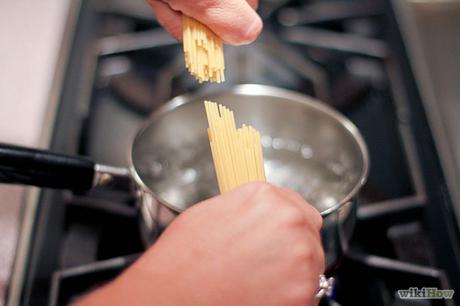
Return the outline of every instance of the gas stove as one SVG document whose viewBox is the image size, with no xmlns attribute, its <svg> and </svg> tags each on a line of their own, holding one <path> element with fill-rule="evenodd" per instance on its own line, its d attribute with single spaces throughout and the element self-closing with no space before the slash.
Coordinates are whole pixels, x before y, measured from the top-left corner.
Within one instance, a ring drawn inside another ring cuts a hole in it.
<svg viewBox="0 0 460 306">
<path fill-rule="evenodd" d="M 323 305 L 454 305 L 454 300 L 403 300 L 398 297 L 397 290 L 413 287 L 435 287 L 439 289 L 460 289 L 460 267 L 455 253 L 459 251 L 457 226 L 450 212 L 450 201 L 425 115 L 396 23 L 392 6 L 389 2 L 376 0 L 362 1 L 261 1 L 260 11 L 265 23 L 264 32 L 256 42 L 247 46 L 225 48 L 227 82 L 223 84 L 198 84 L 185 69 L 181 46 L 159 26 L 144 3 L 133 1 L 106 1 L 88 0 L 82 2 L 80 13 L 56 119 L 51 149 L 64 153 L 86 155 L 101 163 L 122 166 L 128 165 L 127 152 L 136 131 L 149 114 L 172 97 L 186 93 L 221 89 L 244 83 L 265 84 L 294 90 L 317 98 L 332 106 L 352 120 L 361 131 L 369 147 L 371 166 L 368 182 L 359 194 L 358 219 L 350 249 L 334 273 L 336 285 L 331 297 L 322 301 Z M 62 191 L 44 190 L 40 196 L 30 244 L 23 269 L 25 281 L 11 285 L 14 292 L 20 292 L 20 305 L 66 305 L 115 277 L 144 251 L 138 225 L 138 213 L 134 197 L 125 185 L 115 189 L 99 188 L 81 196 Z"/>
</svg>

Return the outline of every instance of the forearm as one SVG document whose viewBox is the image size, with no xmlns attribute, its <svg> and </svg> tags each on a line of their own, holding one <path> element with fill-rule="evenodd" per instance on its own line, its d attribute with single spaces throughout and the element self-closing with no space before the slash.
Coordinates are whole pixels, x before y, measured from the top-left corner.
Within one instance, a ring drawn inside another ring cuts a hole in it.
<svg viewBox="0 0 460 306">
<path fill-rule="evenodd" d="M 125 306 L 129 305 L 142 306 L 150 306 L 155 305 L 160 306 L 180 305 L 177 300 L 177 291 L 174 295 L 173 288 L 167 288 L 173 286 L 173 282 L 168 282 L 167 277 L 158 272 L 157 275 L 150 268 L 148 277 L 137 268 L 135 262 L 134 267 L 127 268 L 129 269 L 113 281 L 91 293 L 75 303 L 74 306 L 99 306 L 103 305 L 118 306 Z"/>
</svg>

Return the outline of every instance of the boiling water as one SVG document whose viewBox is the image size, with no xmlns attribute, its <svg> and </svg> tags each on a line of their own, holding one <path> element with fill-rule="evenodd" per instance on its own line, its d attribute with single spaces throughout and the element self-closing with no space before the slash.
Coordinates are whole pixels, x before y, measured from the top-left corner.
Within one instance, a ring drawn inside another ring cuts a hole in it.
<svg viewBox="0 0 460 306">
<path fill-rule="evenodd" d="M 321 211 L 337 204 L 351 189 L 356 183 L 357 177 L 357 170 L 352 168 L 346 155 L 340 154 L 337 160 L 322 160 L 320 156 L 315 156 L 315 152 L 310 146 L 289 140 L 263 136 L 262 141 L 264 148 L 264 165 L 268 182 L 297 191 L 309 202 Z M 193 143 L 185 147 L 179 152 L 159 152 L 143 155 L 143 159 L 139 165 L 140 175 L 146 184 L 165 201 L 179 208 L 184 209 L 195 203 L 218 194 L 218 189 L 211 155 L 208 147 L 197 148 Z"/>
</svg>

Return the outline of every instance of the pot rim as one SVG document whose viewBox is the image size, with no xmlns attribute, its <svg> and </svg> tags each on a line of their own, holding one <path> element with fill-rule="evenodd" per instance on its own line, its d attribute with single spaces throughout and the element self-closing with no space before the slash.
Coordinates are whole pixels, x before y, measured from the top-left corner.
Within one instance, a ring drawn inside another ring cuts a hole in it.
<svg viewBox="0 0 460 306">
<path fill-rule="evenodd" d="M 132 178 L 139 187 L 153 196 L 159 202 L 177 213 L 182 213 L 185 209 L 181 209 L 163 199 L 146 185 L 138 174 L 134 166 L 133 159 L 133 152 L 134 144 L 138 138 L 153 122 L 167 113 L 185 104 L 196 100 L 203 99 L 210 95 L 225 93 L 231 93 L 249 96 L 273 96 L 287 99 L 291 102 L 306 105 L 329 115 L 341 124 L 351 135 L 356 142 L 361 153 L 363 165 L 359 179 L 355 185 L 341 201 L 334 205 L 320 212 L 323 217 L 333 213 L 353 198 L 367 181 L 370 164 L 368 149 L 366 144 L 361 134 L 356 126 L 347 118 L 334 109 L 323 102 L 310 96 L 282 88 L 257 84 L 239 84 L 228 89 L 218 90 L 207 92 L 199 92 L 192 94 L 185 94 L 175 97 L 167 102 L 151 114 L 145 121 L 134 137 L 129 153 L 129 168 Z"/>
</svg>

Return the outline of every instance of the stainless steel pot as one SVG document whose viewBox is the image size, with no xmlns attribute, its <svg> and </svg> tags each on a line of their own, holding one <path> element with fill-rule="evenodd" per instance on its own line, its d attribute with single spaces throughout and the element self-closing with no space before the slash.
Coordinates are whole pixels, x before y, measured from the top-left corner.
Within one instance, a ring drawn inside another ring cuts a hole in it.
<svg viewBox="0 0 460 306">
<path fill-rule="evenodd" d="M 324 217 L 322 236 L 327 266 L 330 270 L 346 250 L 354 226 L 356 214 L 356 203 L 355 196 L 367 177 L 369 160 L 366 146 L 358 130 L 349 120 L 324 104 L 309 97 L 281 89 L 259 85 L 241 85 L 228 90 L 209 94 L 180 96 L 170 101 L 153 114 L 136 136 L 131 149 L 129 170 L 96 164 L 80 157 L 71 157 L 40 151 L 4 145 L 0 146 L 0 182 L 31 184 L 56 188 L 68 188 L 78 191 L 85 191 L 96 185 L 106 183 L 119 177 L 132 177 L 139 204 L 141 231 L 146 244 L 151 243 L 178 214 L 195 203 L 219 193 L 217 187 L 207 135 L 207 123 L 204 109 L 203 100 L 211 100 L 225 105 L 234 110 L 238 125 L 245 123 L 251 124 L 261 132 L 264 149 L 265 170 L 269 182 L 297 191 L 318 209 Z"/>
</svg>

